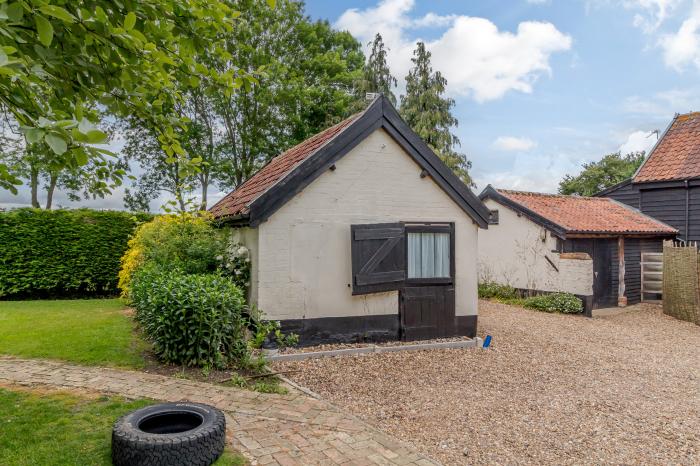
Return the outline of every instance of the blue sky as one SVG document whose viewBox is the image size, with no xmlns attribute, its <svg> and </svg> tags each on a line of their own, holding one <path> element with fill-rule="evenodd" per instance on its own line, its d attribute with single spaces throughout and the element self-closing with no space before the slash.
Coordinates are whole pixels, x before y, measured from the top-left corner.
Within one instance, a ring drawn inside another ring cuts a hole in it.
<svg viewBox="0 0 700 466">
<path fill-rule="evenodd" d="M 307 1 L 307 12 L 314 19 L 325 19 L 350 32 L 366 43 L 375 32 L 381 32 L 390 48 L 390 66 L 400 80 L 405 76 L 415 40 L 425 40 L 435 59 L 434 64 L 448 79 L 448 93 L 457 100 L 454 112 L 459 121 L 458 134 L 464 151 L 473 163 L 473 174 L 480 189 L 489 183 L 502 187 L 554 192 L 563 174 L 577 172 L 582 163 L 598 159 L 608 152 L 649 149 L 657 137 L 649 131 L 665 128 L 674 114 L 700 109 L 700 87 L 697 76 L 700 65 L 700 2 L 669 0 L 489 0 L 471 1 L 449 0 L 418 1 L 402 0 L 329 2 L 325 0 Z"/>
<path fill-rule="evenodd" d="M 390 49 L 389 63 L 400 84 L 396 94 L 400 94 L 416 40 L 424 40 L 433 55 L 433 65 L 448 78 L 448 92 L 456 101 L 454 112 L 460 122 L 456 132 L 462 142 L 462 150 L 473 163 L 472 173 L 480 190 L 490 182 L 497 187 L 554 192 L 565 173 L 577 173 L 582 163 L 600 159 L 605 153 L 649 149 L 657 137 L 649 132 L 666 128 L 674 114 L 700 109 L 700 0 L 355 0 L 345 1 L 307 0 L 306 11 L 314 19 L 326 19 L 338 28 L 347 29 L 365 44 L 379 31 Z M 123 208 L 121 190 L 107 199 L 83 201 L 80 205 L 102 208 Z M 28 194 L 24 188 L 18 198 L 0 190 L 0 206 L 28 204 Z M 61 192 L 56 194 L 57 205 L 74 206 Z M 165 201 L 161 198 L 151 204 L 155 211 Z M 209 196 L 215 201 L 224 194 L 214 191 Z M 111 146 L 118 151 L 120 144 L 118 140 Z"/>
</svg>

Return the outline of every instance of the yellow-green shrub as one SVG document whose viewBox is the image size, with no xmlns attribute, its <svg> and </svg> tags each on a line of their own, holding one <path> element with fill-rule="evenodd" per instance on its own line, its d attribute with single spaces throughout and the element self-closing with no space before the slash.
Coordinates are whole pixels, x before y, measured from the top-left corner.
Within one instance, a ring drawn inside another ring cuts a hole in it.
<svg viewBox="0 0 700 466">
<path fill-rule="evenodd" d="M 119 273 L 119 286 L 124 296 L 128 296 L 133 276 L 146 264 L 166 270 L 176 269 L 188 274 L 199 274 L 213 272 L 220 266 L 220 258 L 226 248 L 226 232 L 213 226 L 209 215 L 182 213 L 178 214 L 160 216 L 151 221 L 140 226 L 129 241 L 128 248 L 121 261 L 121 269 Z"/>
</svg>

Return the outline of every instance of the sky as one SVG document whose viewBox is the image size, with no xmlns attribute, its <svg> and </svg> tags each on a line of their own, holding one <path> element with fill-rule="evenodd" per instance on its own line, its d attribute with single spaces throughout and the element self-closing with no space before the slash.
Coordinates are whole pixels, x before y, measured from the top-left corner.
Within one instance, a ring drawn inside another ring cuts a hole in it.
<svg viewBox="0 0 700 466">
<path fill-rule="evenodd" d="M 432 55 L 432 66 L 447 78 L 447 94 L 456 101 L 453 111 L 460 124 L 454 131 L 461 141 L 461 149 L 472 162 L 477 193 L 489 183 L 499 188 L 555 192 L 564 174 L 578 174 L 583 163 L 598 160 L 609 152 L 647 150 L 656 142 L 655 130 L 663 131 L 676 113 L 700 110 L 700 0 L 350 0 L 345 1 L 307 0 L 306 11 L 313 19 L 326 19 L 338 29 L 348 30 L 365 45 L 379 31 L 389 49 L 388 60 L 392 73 L 400 80 L 395 94 L 401 95 L 416 41 L 423 40 Z M 120 190 L 108 199 L 84 202 L 79 205 L 108 208 L 122 208 Z M 17 198 L 0 190 L 0 206 L 24 204 L 29 200 L 25 189 Z M 57 204 L 76 207 L 59 192 Z M 151 206 L 156 210 L 164 199 L 158 199 Z M 117 140 L 111 147 L 118 150 L 121 143 Z M 214 200 L 226 193 L 213 193 Z"/>
</svg>

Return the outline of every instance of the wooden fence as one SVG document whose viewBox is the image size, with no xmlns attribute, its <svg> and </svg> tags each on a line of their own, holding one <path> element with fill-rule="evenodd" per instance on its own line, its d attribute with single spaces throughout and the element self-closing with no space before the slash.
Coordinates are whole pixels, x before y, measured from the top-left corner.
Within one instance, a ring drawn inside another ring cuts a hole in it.
<svg viewBox="0 0 700 466">
<path fill-rule="evenodd" d="M 700 325 L 700 257 L 698 250 L 697 243 L 682 243 L 670 241 L 664 241 L 663 248 L 663 312 L 678 319 L 693 322 Z"/>
</svg>

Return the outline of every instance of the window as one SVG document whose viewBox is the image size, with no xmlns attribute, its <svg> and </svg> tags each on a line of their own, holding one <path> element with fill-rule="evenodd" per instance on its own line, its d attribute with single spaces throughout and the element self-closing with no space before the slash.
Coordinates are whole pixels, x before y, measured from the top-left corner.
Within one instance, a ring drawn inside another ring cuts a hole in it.
<svg viewBox="0 0 700 466">
<path fill-rule="evenodd" d="M 491 225 L 498 225 L 499 223 L 499 212 L 496 208 L 496 210 L 490 210 L 489 213 L 489 218 L 488 223 Z"/>
<path fill-rule="evenodd" d="M 408 232 L 407 236 L 408 244 L 407 279 L 424 279 L 447 278 L 451 277 L 450 249 L 451 249 L 450 233 L 446 232 Z"/>
</svg>

